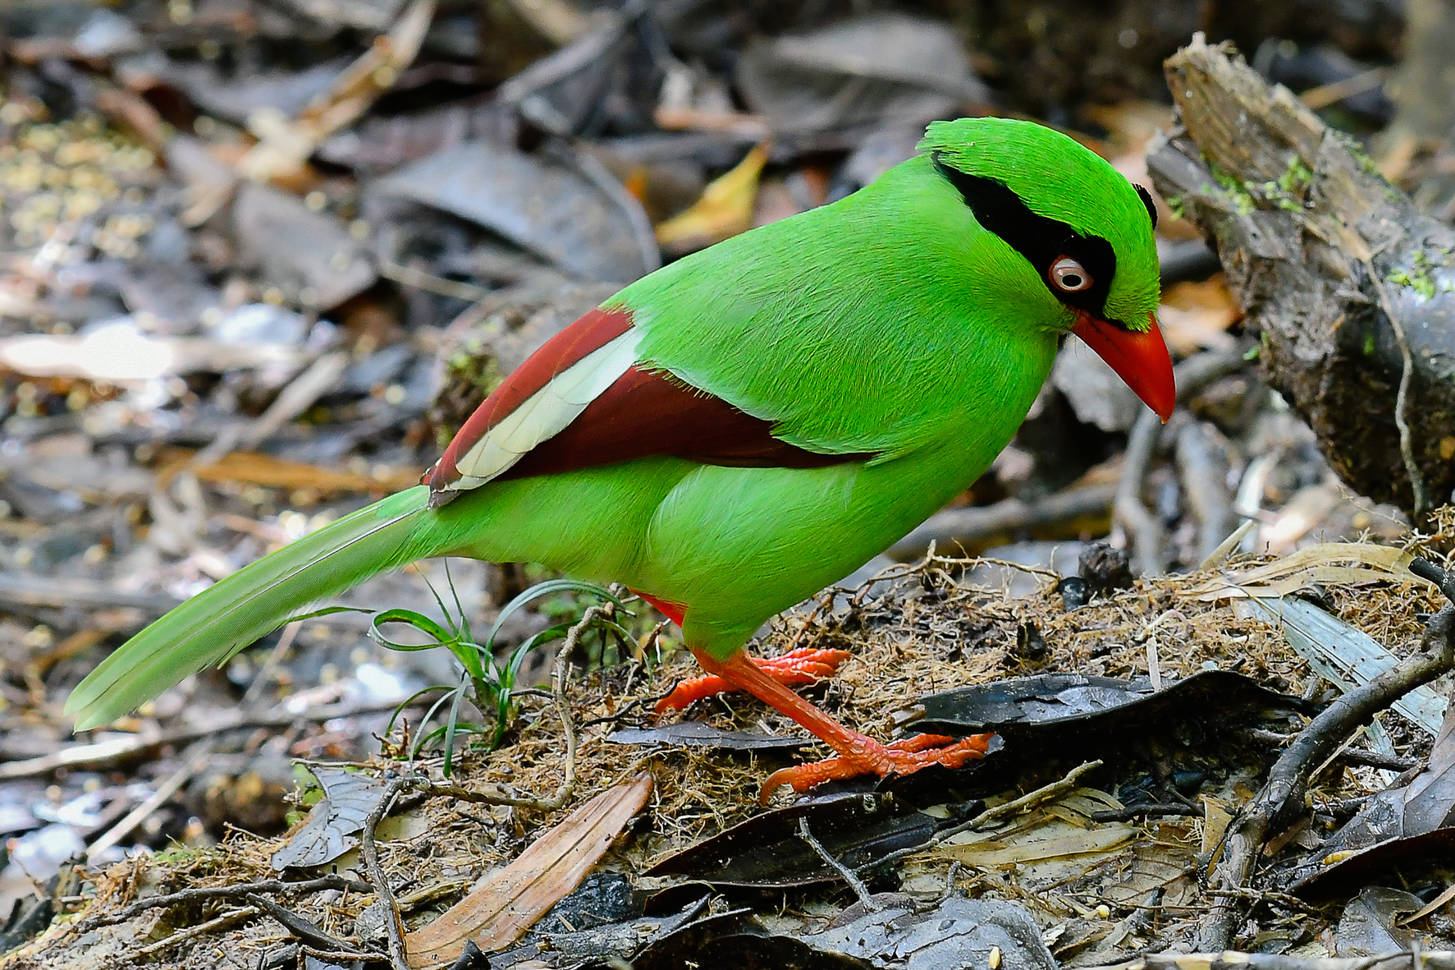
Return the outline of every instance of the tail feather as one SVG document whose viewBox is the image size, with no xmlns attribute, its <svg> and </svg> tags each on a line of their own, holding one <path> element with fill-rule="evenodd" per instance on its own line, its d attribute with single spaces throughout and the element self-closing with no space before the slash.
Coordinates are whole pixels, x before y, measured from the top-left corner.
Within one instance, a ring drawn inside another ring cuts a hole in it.
<svg viewBox="0 0 1455 970">
<path fill-rule="evenodd" d="M 247 566 L 169 611 L 118 648 L 74 689 L 66 703 L 64 712 L 75 717 L 77 731 L 109 723 L 209 664 L 221 663 L 318 599 L 344 591 L 371 576 L 432 553 L 417 542 L 418 515 L 426 510 L 428 489 L 421 485 L 395 494 L 347 516 Z"/>
</svg>

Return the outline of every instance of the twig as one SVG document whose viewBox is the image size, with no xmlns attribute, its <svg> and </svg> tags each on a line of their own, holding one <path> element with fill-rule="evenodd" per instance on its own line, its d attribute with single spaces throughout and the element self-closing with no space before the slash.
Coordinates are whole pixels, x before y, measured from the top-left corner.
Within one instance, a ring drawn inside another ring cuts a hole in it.
<svg viewBox="0 0 1455 970">
<path fill-rule="evenodd" d="M 1086 968 L 1089 970 L 1455 970 L 1455 951 L 1422 951 L 1417 960 L 1414 951 L 1404 950 L 1375 956 L 1361 957 L 1314 957 L 1263 953 L 1223 952 L 1147 954 L 1123 963 Z"/>
<path fill-rule="evenodd" d="M 873 911 L 880 908 L 865 884 L 854 871 L 837 858 L 811 833 L 807 816 L 800 816 L 798 820 L 798 834 L 821 858 L 827 864 L 841 876 L 854 892 L 866 910 Z"/>
<path fill-rule="evenodd" d="M 180 601 L 177 597 L 164 594 L 130 593 L 117 589 L 117 583 L 84 579 L 80 577 L 0 575 L 0 605 L 11 611 L 26 611 L 37 608 L 54 609 L 72 608 L 94 612 L 115 608 L 134 609 L 149 614 L 158 614 L 174 608 Z"/>
<path fill-rule="evenodd" d="M 211 919 L 199 923 L 188 925 L 160 939 L 139 948 L 132 954 L 137 957 L 151 956 L 194 937 L 201 936 L 258 914 L 258 907 L 251 905 L 246 905 L 239 908 L 231 910 Z"/>
<path fill-rule="evenodd" d="M 497 104 L 521 108 L 523 114 L 531 115 L 530 106 L 544 100 L 538 97 L 539 92 L 590 66 L 601 63 L 604 56 L 651 6 L 647 0 L 629 0 L 598 28 L 583 35 L 573 42 L 538 60 L 503 83 L 495 90 L 494 99 Z M 546 128 L 556 134 L 565 134 L 565 126 L 558 128 Z"/>
<path fill-rule="evenodd" d="M 299 373 L 291 378 L 261 415 L 242 424 L 232 424 L 189 460 L 188 466 L 199 467 L 216 463 L 235 450 L 253 448 L 270 437 L 291 420 L 310 408 L 325 394 L 334 389 L 350 362 L 349 352 L 342 350 L 334 350 L 320 354 Z"/>
<path fill-rule="evenodd" d="M 1275 905 L 1291 911 L 1314 915 L 1326 915 L 1326 909 L 1288 893 L 1273 891 L 1242 888 L 1229 890 L 1208 890 L 1207 895 L 1217 898 L 1242 899 Z"/>
<path fill-rule="evenodd" d="M 1174 458 L 1182 491 L 1186 497 L 1188 509 L 1199 524 L 1196 554 L 1200 559 L 1209 556 L 1234 527 L 1233 497 L 1227 485 L 1228 459 L 1225 448 L 1220 445 L 1220 435 L 1207 423 L 1186 421 L 1177 433 L 1174 449 Z"/>
<path fill-rule="evenodd" d="M 1346 764 L 1399 772 L 1407 771 L 1420 765 L 1420 761 L 1358 748 L 1344 748 L 1336 752 L 1337 759 Z M 1264 729 L 1254 729 L 1249 734 L 1249 738 L 1282 746 L 1291 740 L 1295 735 Z"/>
<path fill-rule="evenodd" d="M 141 899 L 115 912 L 81 919 L 74 926 L 74 933 L 81 935 L 102 927 L 126 921 L 148 910 L 213 900 L 245 898 L 250 893 L 265 893 L 280 894 L 313 892 L 325 890 L 350 890 L 358 892 L 372 892 L 373 888 L 368 883 L 335 874 L 299 881 L 272 879 L 225 886 L 193 887 L 166 894 Z"/>
<path fill-rule="evenodd" d="M 206 726 L 189 726 L 153 734 L 111 738 L 82 745 L 73 745 L 48 755 L 0 764 L 0 781 L 44 775 L 63 769 L 118 768 L 128 760 L 140 757 L 159 748 L 183 745 L 205 738 L 213 738 L 227 732 L 272 727 L 286 727 L 299 722 L 316 722 L 392 710 L 398 706 L 401 698 L 359 705 L 334 705 L 297 713 L 252 714 L 246 711 L 227 713 L 219 716 L 219 722 Z"/>
<path fill-rule="evenodd" d="M 364 822 L 360 834 L 360 851 L 380 904 L 384 910 L 389 944 L 389 957 L 394 970 L 409 970 L 405 953 L 403 924 L 397 902 L 380 863 L 375 836 L 376 829 L 400 792 L 412 785 L 412 779 L 400 776 L 391 780 L 380 799 Z"/>
<path fill-rule="evenodd" d="M 1156 414 L 1146 411 L 1139 416 L 1129 435 L 1121 475 L 1112 508 L 1113 520 L 1130 536 L 1135 571 L 1143 573 L 1162 573 L 1165 568 L 1161 525 L 1138 497 L 1149 467 L 1155 443 L 1162 426 Z M 1210 351 L 1188 358 L 1176 366 L 1174 373 L 1178 401 L 1184 401 L 1218 380 L 1243 369 L 1247 364 L 1242 350 L 1232 351 Z"/>
<path fill-rule="evenodd" d="M 642 261 L 644 272 L 650 272 L 661 266 L 661 255 L 651 223 L 641 205 L 599 160 L 585 148 L 577 148 L 571 155 L 571 160 L 578 171 L 600 190 L 625 217 L 632 230 L 632 235 Z"/>
<path fill-rule="evenodd" d="M 1408 420 L 1408 398 L 1414 371 L 1413 355 L 1401 318 L 1395 309 L 1384 284 L 1383 274 L 1367 257 L 1363 262 L 1369 279 L 1373 282 L 1380 308 L 1389 323 L 1401 356 L 1402 363 L 1393 416 L 1399 435 L 1399 449 L 1411 487 L 1414 521 L 1430 509 L 1424 478 L 1415 456 L 1412 435 Z"/>
<path fill-rule="evenodd" d="M 936 834 L 934 841 L 938 842 L 964 831 L 981 827 L 986 824 L 1060 797 L 1079 787 L 1079 779 L 1085 774 L 1102 766 L 1101 759 L 1079 764 L 1059 780 L 1048 784 L 1009 801 L 985 810 L 971 819 Z"/>
<path fill-rule="evenodd" d="M 1243 540 L 1257 525 L 1256 520 L 1250 518 L 1245 520 L 1234 529 L 1198 565 L 1195 571 L 1209 570 L 1221 564 L 1239 547 Z"/>
<path fill-rule="evenodd" d="M 1451 603 L 1455 603 L 1455 570 L 1445 570 L 1423 557 L 1418 556 L 1412 559 L 1409 568 L 1413 574 L 1434 584 Z"/>
<path fill-rule="evenodd" d="M 347 949 L 340 951 L 323 950 L 303 945 L 299 948 L 304 954 L 329 964 L 335 964 L 353 961 L 387 963 L 388 959 L 384 955 L 365 951 L 356 951 Z"/>
<path fill-rule="evenodd" d="M 472 304 L 485 300 L 493 291 L 469 283 L 448 279 L 408 265 L 381 258 L 378 262 L 378 270 L 380 275 L 399 284 Z"/>
<path fill-rule="evenodd" d="M 304 944 L 333 952 L 350 952 L 350 948 L 341 941 L 336 939 L 308 920 L 292 912 L 264 896 L 257 894 L 248 894 L 245 898 L 256 908 L 265 912 L 281 924 L 295 937 Z M 354 951 L 353 959 L 378 959 L 378 954 L 370 954 L 360 951 Z"/>
<path fill-rule="evenodd" d="M 1163 533 L 1160 523 L 1140 500 L 1140 489 L 1150 466 L 1155 443 L 1162 427 L 1156 415 L 1149 412 L 1140 415 L 1129 435 L 1121 474 L 1112 507 L 1113 525 L 1124 531 L 1128 537 L 1135 571 L 1143 573 L 1160 573 L 1164 570 Z"/>
<path fill-rule="evenodd" d="M 580 620 L 569 631 L 556 657 L 552 675 L 552 686 L 565 739 L 564 776 L 561 786 L 555 796 L 541 801 L 538 807 L 544 810 L 553 810 L 564 805 L 575 782 L 578 738 L 565 690 L 569 658 L 575 654 L 580 638 L 587 628 L 599 617 L 607 613 L 607 607 L 598 605 L 587 609 Z"/>
<path fill-rule="evenodd" d="M 1364 71 L 1345 78 L 1302 91 L 1298 98 L 1309 108 L 1320 111 L 1330 107 L 1341 101 L 1378 88 L 1387 82 L 1389 75 L 1389 68 L 1381 66 Z"/>
<path fill-rule="evenodd" d="M 1206 280 L 1222 268 L 1217 253 L 1201 238 L 1168 242 L 1165 248 L 1159 243 L 1161 279 L 1163 287 L 1168 287 L 1177 282 Z"/>
<path fill-rule="evenodd" d="M 941 510 L 894 544 L 887 552 L 888 557 L 902 561 L 920 559 L 931 543 L 944 547 L 962 546 L 973 551 L 1000 537 L 1013 537 L 1023 532 L 1041 530 L 1091 517 L 1106 517 L 1116 493 L 1115 487 L 1109 484 L 1096 484 L 1057 493 L 1036 501 L 1008 499 L 984 507 L 960 507 Z"/>
<path fill-rule="evenodd" d="M 264 661 L 256 670 L 249 685 L 237 705 L 245 711 L 254 709 L 260 699 L 271 683 L 275 672 L 291 649 L 302 627 L 302 620 L 294 620 L 285 626 Z"/>
<path fill-rule="evenodd" d="M 1094 822 L 1125 821 L 1154 816 L 1173 816 L 1198 817 L 1205 814 L 1205 810 L 1197 806 L 1179 803 L 1145 803 L 1125 806 L 1120 808 L 1091 812 L 1088 817 Z"/>
<path fill-rule="evenodd" d="M 1446 605 L 1429 619 L 1421 639 L 1421 650 L 1360 687 L 1339 697 L 1301 731 L 1272 767 L 1264 787 L 1229 828 L 1224 839 L 1225 851 L 1208 883 L 1213 890 L 1238 890 L 1246 887 L 1260 851 L 1272 830 L 1302 808 L 1311 769 L 1325 761 L 1351 734 L 1400 697 L 1450 670 L 1455 661 L 1455 605 Z M 1233 898 L 1221 898 L 1200 927 L 1197 945 L 1202 950 L 1222 950 L 1231 944 L 1238 915 Z"/>
<path fill-rule="evenodd" d="M 624 719 L 630 714 L 645 703 L 646 698 L 638 697 L 614 713 L 582 721 L 581 728 L 586 728 L 603 724 L 614 724 Z M 659 628 L 665 624 L 658 624 Z"/>
</svg>

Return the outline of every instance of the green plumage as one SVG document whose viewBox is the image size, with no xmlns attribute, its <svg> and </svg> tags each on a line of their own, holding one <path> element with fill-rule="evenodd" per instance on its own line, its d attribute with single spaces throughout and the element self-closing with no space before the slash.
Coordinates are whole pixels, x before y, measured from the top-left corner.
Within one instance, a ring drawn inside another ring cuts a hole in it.
<svg viewBox="0 0 1455 970">
<path fill-rule="evenodd" d="M 982 118 L 931 125 L 920 154 L 843 201 L 739 236 L 659 270 L 622 290 L 605 306 L 627 308 L 642 335 L 638 359 L 774 424 L 774 435 L 812 452 L 875 455 L 818 468 L 750 468 L 704 465 L 674 458 L 650 458 L 559 474 L 490 482 L 432 510 L 423 486 L 390 496 L 249 566 L 168 613 L 122 646 L 78 686 L 66 705 L 81 730 L 107 722 L 207 664 L 220 662 L 302 609 L 380 572 L 426 556 L 461 555 L 496 561 L 535 561 L 583 578 L 620 582 L 687 607 L 684 639 L 715 658 L 732 655 L 764 620 L 843 576 L 901 536 L 973 481 L 1012 437 L 1049 372 L 1059 341 L 1077 320 L 1023 255 L 979 224 L 958 190 L 935 169 L 929 152 L 961 171 L 987 176 L 1012 190 L 1030 210 L 1110 242 L 1118 261 L 1105 306 L 1118 320 L 1139 321 L 1156 308 L 1157 262 L 1148 215 L 1133 188 L 1105 162 L 1061 135 L 1028 123 Z"/>
</svg>

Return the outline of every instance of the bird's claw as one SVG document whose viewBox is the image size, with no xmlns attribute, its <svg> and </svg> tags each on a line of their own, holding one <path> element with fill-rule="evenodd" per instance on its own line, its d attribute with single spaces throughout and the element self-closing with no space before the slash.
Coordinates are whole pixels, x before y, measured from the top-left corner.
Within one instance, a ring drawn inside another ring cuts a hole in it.
<svg viewBox="0 0 1455 970">
<path fill-rule="evenodd" d="M 847 651 L 803 647 L 773 658 L 753 658 L 752 662 L 775 680 L 787 687 L 810 684 L 834 674 L 838 666 L 852 655 Z M 721 693 L 739 689 L 732 686 L 722 677 L 715 675 L 706 675 L 680 681 L 673 690 L 656 704 L 655 713 L 659 715 L 668 711 L 685 708 L 695 701 Z"/>
<path fill-rule="evenodd" d="M 949 736 L 921 734 L 885 745 L 865 737 L 863 747 L 852 754 L 782 769 L 769 776 L 760 793 L 760 802 L 766 805 L 776 788 L 786 785 L 801 793 L 825 782 L 865 775 L 910 774 L 932 764 L 939 764 L 952 769 L 984 757 L 994 734 L 980 734 L 957 739 Z"/>
</svg>

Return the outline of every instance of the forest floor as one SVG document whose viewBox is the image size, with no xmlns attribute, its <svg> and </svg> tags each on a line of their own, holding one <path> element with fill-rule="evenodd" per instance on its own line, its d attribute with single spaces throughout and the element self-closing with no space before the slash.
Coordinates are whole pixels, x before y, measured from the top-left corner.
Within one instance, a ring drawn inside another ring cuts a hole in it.
<svg viewBox="0 0 1455 970">
<path fill-rule="evenodd" d="M 736 965 L 943 965 L 997 948 L 1010 966 L 1109 966 L 1162 953 L 1234 947 L 1314 970 L 1325 957 L 1454 947 L 1446 903 L 1444 680 L 1395 702 L 1380 672 L 1408 687 L 1437 674 L 1449 641 L 1441 592 L 1409 571 L 1415 554 L 1443 566 L 1455 533 L 1449 509 L 1417 518 L 1354 493 L 1329 466 L 1314 430 L 1265 382 L 1255 333 L 1200 233 L 1162 203 L 1163 328 L 1190 390 L 1169 425 L 1137 443 L 1138 404 L 1085 348 L 1069 347 L 1017 439 L 971 491 L 832 592 L 772 621 L 754 651 L 832 646 L 854 655 L 813 697 L 838 717 L 881 738 L 933 723 L 954 734 L 994 724 L 1002 739 L 978 765 L 758 804 L 758 786 L 773 769 L 814 755 L 795 727 L 755 703 L 721 699 L 657 720 L 650 707 L 693 664 L 652 609 L 557 585 L 513 611 L 504 606 L 550 576 L 526 564 L 432 563 L 370 581 L 339 600 L 357 609 L 290 626 L 110 727 L 75 736 L 60 710 L 69 689 L 113 647 L 181 599 L 314 526 L 415 481 L 477 402 L 540 342 L 638 275 L 729 235 L 843 196 L 909 154 L 927 119 L 991 112 L 1035 117 L 1071 131 L 1144 185 L 1148 144 L 1174 120 L 1160 64 L 1197 29 L 1238 41 L 1255 67 L 1373 145 L 1396 117 L 1383 86 L 1398 68 L 1402 22 L 1377 3 L 1347 5 L 1312 34 L 1294 6 L 1207 14 L 1202 3 L 1126 3 L 1084 37 L 1067 27 L 1068 4 L 1045 2 L 1003 19 L 929 5 L 816 4 L 730 15 L 703 5 L 262 0 L 62 2 L 0 6 L 0 890 L 0 965 L 351 966 L 389 962 L 450 966 L 464 934 L 497 943 L 489 965 L 669 965 L 728 953 Z M 423 689 L 460 680 L 449 650 L 391 651 L 369 637 L 371 610 L 404 609 L 442 621 L 441 603 L 481 631 L 501 616 L 499 662 L 546 630 L 497 706 L 467 703 L 449 774 Z M 1386 173 L 1439 215 L 1441 154 L 1385 146 Z"/>
</svg>

